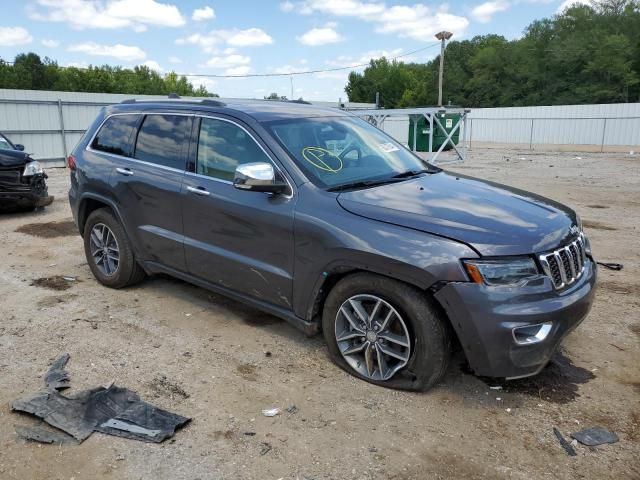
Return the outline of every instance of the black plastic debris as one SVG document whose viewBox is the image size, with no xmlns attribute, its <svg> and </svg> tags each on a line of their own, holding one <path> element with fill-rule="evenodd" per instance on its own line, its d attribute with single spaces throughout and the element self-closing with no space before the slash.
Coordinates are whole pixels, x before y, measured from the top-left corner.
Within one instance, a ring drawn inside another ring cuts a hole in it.
<svg viewBox="0 0 640 480">
<path fill-rule="evenodd" d="M 190 419 L 158 408 L 141 400 L 137 393 L 128 389 L 112 385 L 107 388 L 99 387 L 83 391 L 67 396 L 61 394 L 55 388 L 34 394 L 26 398 L 15 400 L 11 405 L 12 410 L 29 413 L 40 418 L 50 425 L 70 435 L 79 442 L 83 441 L 95 431 L 127 438 L 158 443 L 174 435 L 175 431 L 190 421 Z M 68 355 L 64 355 L 54 362 L 57 371 L 61 371 L 68 360 Z M 69 387 L 67 375 L 63 388 Z M 44 380 L 49 388 L 48 374 Z"/>
<path fill-rule="evenodd" d="M 70 387 L 70 378 L 68 372 L 64 369 L 70 357 L 68 353 L 66 353 L 59 356 L 53 363 L 45 375 L 45 385 L 48 389 L 57 390 L 66 389 Z"/>
<path fill-rule="evenodd" d="M 45 428 L 41 426 L 31 427 L 23 425 L 14 425 L 16 433 L 20 438 L 31 441 L 48 444 L 61 444 L 72 443 L 77 444 L 76 440 L 69 435 L 63 432 Z"/>
<path fill-rule="evenodd" d="M 576 456 L 577 454 L 575 450 L 572 445 L 568 442 L 567 441 L 562 434 L 558 429 L 554 427 L 553 429 L 554 433 L 562 447 L 569 456 Z"/>
<path fill-rule="evenodd" d="M 589 428 L 570 434 L 572 438 L 585 445 L 590 446 L 596 446 L 604 444 L 611 444 L 619 441 L 618 435 L 602 427 L 597 426 Z"/>
<path fill-rule="evenodd" d="M 611 270 L 619 271 L 623 269 L 623 264 L 616 263 L 600 262 L 595 262 L 599 265 Z"/>
</svg>

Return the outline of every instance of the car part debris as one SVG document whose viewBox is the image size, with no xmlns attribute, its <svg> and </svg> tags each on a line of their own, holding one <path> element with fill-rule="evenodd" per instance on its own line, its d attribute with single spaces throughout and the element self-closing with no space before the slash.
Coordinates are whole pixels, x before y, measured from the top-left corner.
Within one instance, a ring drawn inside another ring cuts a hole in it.
<svg viewBox="0 0 640 480">
<path fill-rule="evenodd" d="M 15 400 L 11 405 L 11 410 L 29 413 L 40 418 L 50 425 L 70 435 L 79 442 L 83 441 L 95 431 L 132 439 L 158 443 L 174 435 L 175 430 L 185 425 L 190 419 L 158 408 L 141 400 L 136 392 L 113 385 L 86 390 L 67 396 L 61 394 L 57 389 L 69 387 L 69 376 L 63 369 L 69 358 L 68 353 L 58 357 L 45 377 L 46 391 L 36 393 L 26 398 Z"/>
<path fill-rule="evenodd" d="M 611 270 L 619 271 L 623 269 L 623 264 L 615 263 L 599 262 L 595 262 L 599 265 Z"/>
<path fill-rule="evenodd" d="M 260 455 L 263 456 L 272 450 L 272 446 L 268 443 L 264 442 L 262 444 L 262 448 L 260 452 Z"/>
<path fill-rule="evenodd" d="M 570 434 L 572 438 L 585 445 L 590 446 L 598 446 L 606 443 L 609 444 L 615 443 L 619 441 L 617 434 L 602 427 L 596 426 L 590 428 L 584 429 L 578 432 L 572 433 Z"/>
<path fill-rule="evenodd" d="M 61 390 L 69 388 L 70 378 L 68 372 L 64 369 L 70 357 L 69 353 L 66 353 L 59 356 L 53 363 L 45 375 L 45 385 L 48 389 L 55 390 Z"/>
<path fill-rule="evenodd" d="M 280 413 L 280 409 L 278 408 L 273 408 L 269 409 L 266 409 L 262 410 L 262 414 L 267 417 L 273 417 L 279 414 Z"/>
<path fill-rule="evenodd" d="M 556 428 L 554 427 L 553 429 L 554 433 L 562 447 L 569 456 L 577 456 L 577 454 L 575 450 L 571 445 L 564 437 L 560 431 Z"/>
<path fill-rule="evenodd" d="M 14 425 L 16 433 L 20 438 L 31 441 L 48 444 L 61 444 L 72 443 L 77 444 L 76 440 L 71 436 L 61 431 L 57 431 L 39 426 L 35 427 L 31 427 L 23 425 Z"/>
</svg>

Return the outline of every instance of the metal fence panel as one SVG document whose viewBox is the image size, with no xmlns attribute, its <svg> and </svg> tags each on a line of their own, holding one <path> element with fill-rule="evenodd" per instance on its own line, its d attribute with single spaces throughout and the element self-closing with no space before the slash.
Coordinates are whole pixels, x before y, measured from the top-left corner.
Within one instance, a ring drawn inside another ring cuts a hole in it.
<svg viewBox="0 0 640 480">
<path fill-rule="evenodd" d="M 640 103 L 630 104 L 547 106 L 476 109 L 470 112 L 466 130 L 460 133 L 461 142 L 473 146 L 477 143 L 519 145 L 534 149 L 547 147 L 588 148 L 597 151 L 628 149 L 640 150 Z M 124 94 L 37 91 L 0 89 L 0 131 L 5 132 L 16 143 L 22 143 L 36 159 L 53 159 L 62 165 L 66 154 L 71 151 L 102 106 L 119 102 L 133 96 Z M 401 143 L 408 144 L 409 117 L 388 117 L 380 127 Z M 371 104 L 346 103 L 348 108 L 374 108 Z M 140 99 L 167 98 L 163 96 L 135 95 Z M 312 102 L 324 106 L 338 106 L 337 102 Z M 64 124 L 64 145 L 62 125 Z"/>
</svg>

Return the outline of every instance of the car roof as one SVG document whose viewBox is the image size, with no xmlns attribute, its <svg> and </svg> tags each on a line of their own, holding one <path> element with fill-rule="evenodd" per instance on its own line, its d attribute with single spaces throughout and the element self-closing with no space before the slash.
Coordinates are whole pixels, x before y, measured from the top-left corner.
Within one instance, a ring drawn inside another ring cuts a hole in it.
<svg viewBox="0 0 640 480">
<path fill-rule="evenodd" d="M 137 101 L 133 99 L 125 101 L 111 107 L 112 111 L 144 111 L 171 108 L 171 110 L 184 110 L 217 113 L 239 113 L 244 114 L 260 122 L 298 118 L 327 117 L 338 117 L 351 116 L 351 114 L 336 108 L 318 106 L 299 102 L 268 100 L 239 100 L 221 101 L 211 98 L 193 100 L 181 99 L 165 99 Z"/>
</svg>

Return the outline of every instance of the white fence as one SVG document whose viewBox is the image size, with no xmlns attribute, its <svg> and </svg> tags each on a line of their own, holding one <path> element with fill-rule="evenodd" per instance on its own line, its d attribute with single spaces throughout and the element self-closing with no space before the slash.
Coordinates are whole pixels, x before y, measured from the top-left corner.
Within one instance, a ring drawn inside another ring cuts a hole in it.
<svg viewBox="0 0 640 480">
<path fill-rule="evenodd" d="M 473 110 L 469 116 L 468 131 L 464 137 L 471 147 L 486 146 L 515 146 L 533 149 L 544 149 L 594 151 L 621 151 L 638 150 L 640 146 L 640 103 L 633 104 L 608 104 L 501 108 Z"/>
<path fill-rule="evenodd" d="M 499 146 L 533 149 L 545 149 L 583 151 L 640 151 L 640 103 L 630 104 L 524 107 L 481 109 L 472 110 L 468 118 L 466 130 L 460 132 L 461 141 L 470 148 Z M 15 143 L 22 143 L 35 158 L 60 165 L 90 124 L 102 106 L 120 102 L 134 96 L 127 94 L 109 94 L 16 90 L 0 89 L 0 131 L 4 133 Z M 408 117 L 389 117 L 384 122 L 383 129 L 403 144 L 408 144 Z M 372 104 L 347 103 L 347 108 L 374 108 Z M 324 106 L 338 106 L 338 102 L 312 102 Z M 136 95 L 135 98 L 146 99 L 167 97 Z"/>
</svg>

